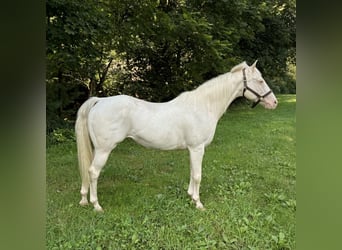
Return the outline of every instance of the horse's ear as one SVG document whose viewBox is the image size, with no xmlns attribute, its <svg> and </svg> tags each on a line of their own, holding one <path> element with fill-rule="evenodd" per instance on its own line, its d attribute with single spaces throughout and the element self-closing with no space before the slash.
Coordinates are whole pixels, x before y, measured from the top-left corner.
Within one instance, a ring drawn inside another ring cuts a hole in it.
<svg viewBox="0 0 342 250">
<path fill-rule="evenodd" d="M 254 71 L 256 67 L 256 65 L 258 61 L 257 59 L 251 66 L 252 71 Z"/>
</svg>

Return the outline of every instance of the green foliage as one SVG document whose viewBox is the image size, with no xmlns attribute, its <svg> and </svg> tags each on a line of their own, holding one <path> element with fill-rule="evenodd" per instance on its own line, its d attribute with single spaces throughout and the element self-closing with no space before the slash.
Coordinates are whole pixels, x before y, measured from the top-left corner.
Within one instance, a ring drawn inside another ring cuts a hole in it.
<svg viewBox="0 0 342 250">
<path fill-rule="evenodd" d="M 58 121 L 66 117 L 70 118 L 74 116 L 79 105 L 88 98 L 89 95 L 101 95 L 102 91 L 102 83 L 105 79 L 107 72 L 107 66 L 111 63 L 112 39 L 113 28 L 110 21 L 108 13 L 104 3 L 91 0 L 75 0 L 71 1 L 65 0 L 48 0 L 46 6 L 46 19 L 47 29 L 46 33 L 47 45 L 46 49 L 47 63 L 47 116 L 53 120 L 50 124 L 61 123 Z"/>
<path fill-rule="evenodd" d="M 248 32 L 254 36 L 242 38 L 237 45 L 236 49 L 241 56 L 251 62 L 258 58 L 258 65 L 270 86 L 277 93 L 295 93 L 295 77 L 289 77 L 289 71 L 291 66 L 295 65 L 296 31 L 296 2 L 293 0 L 287 1 L 260 2 L 260 15 L 259 17 L 261 29 L 256 29 Z M 250 12 L 252 15 L 253 11 Z"/>
<path fill-rule="evenodd" d="M 105 210 L 103 214 L 94 212 L 92 207 L 82 207 L 77 204 L 80 198 L 79 190 L 81 183 L 77 166 L 77 156 L 75 142 L 69 140 L 50 146 L 47 150 L 47 202 L 46 245 L 47 249 L 295 249 L 296 213 L 296 120 L 295 112 L 296 97 L 292 95 L 279 95 L 279 107 L 272 111 L 266 110 L 259 106 L 252 110 L 246 105 L 236 105 L 230 108 L 219 122 L 213 143 L 207 148 L 203 163 L 203 176 L 201 186 L 201 199 L 207 211 L 196 210 L 186 193 L 189 177 L 189 160 L 187 151 L 161 151 L 146 149 L 129 140 L 122 142 L 113 152 L 101 174 L 98 185 L 99 198 Z"/>
<path fill-rule="evenodd" d="M 73 142 L 71 143 L 75 143 L 76 140 L 74 130 L 69 128 L 60 128 L 58 129 L 54 129 L 52 132 L 48 134 L 47 139 L 47 146 L 51 146 L 57 144 L 68 143 Z"/>
<path fill-rule="evenodd" d="M 127 94 L 154 101 L 163 101 L 170 100 L 184 91 L 192 89 L 207 80 L 221 73 L 229 71 L 232 66 L 245 60 L 251 64 L 256 59 L 260 60 L 258 66 L 271 87 L 277 93 L 295 93 L 295 75 L 288 73 L 295 64 L 295 31 L 296 9 L 295 1 L 291 0 L 282 1 L 228 0 L 156 0 L 152 1 L 142 0 L 106 0 L 102 1 L 86 0 L 48 0 L 46 5 L 47 45 L 46 49 L 47 63 L 47 114 L 52 131 L 64 118 L 73 119 L 80 104 L 90 96 L 104 96 L 118 94 Z"/>
<path fill-rule="evenodd" d="M 215 40 L 211 34 L 212 26 L 205 18 L 201 17 L 201 13 L 188 11 L 185 7 L 173 8 L 168 8 L 166 12 L 163 8 L 156 8 L 152 9 L 151 6 L 139 5 L 134 10 L 131 17 L 122 28 L 122 33 L 129 33 L 135 40 L 130 40 L 129 46 L 120 47 L 119 50 L 126 62 L 126 71 L 129 73 L 123 76 L 123 84 L 119 85 L 119 91 L 123 93 L 133 94 L 145 99 L 160 101 L 164 101 L 173 98 L 185 90 L 191 89 L 198 85 L 208 78 L 208 74 L 215 75 L 222 71 L 222 57 L 225 52 L 229 51 L 230 47 L 226 44 Z M 120 42 L 120 44 L 126 44 L 126 40 Z"/>
</svg>

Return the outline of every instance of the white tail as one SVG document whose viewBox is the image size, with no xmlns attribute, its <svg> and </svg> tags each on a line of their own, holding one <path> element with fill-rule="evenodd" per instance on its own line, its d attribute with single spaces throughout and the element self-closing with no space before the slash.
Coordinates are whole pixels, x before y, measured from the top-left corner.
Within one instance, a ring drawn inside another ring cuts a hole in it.
<svg viewBox="0 0 342 250">
<path fill-rule="evenodd" d="M 80 173 L 82 180 L 82 186 L 89 186 L 90 181 L 89 178 L 89 173 L 88 171 L 90 166 L 93 159 L 93 151 L 91 141 L 89 134 L 87 121 L 89 112 L 99 99 L 96 97 L 92 97 L 85 102 L 78 110 L 76 122 L 75 127 L 76 138 L 77 144 L 77 148 L 79 167 Z"/>
</svg>

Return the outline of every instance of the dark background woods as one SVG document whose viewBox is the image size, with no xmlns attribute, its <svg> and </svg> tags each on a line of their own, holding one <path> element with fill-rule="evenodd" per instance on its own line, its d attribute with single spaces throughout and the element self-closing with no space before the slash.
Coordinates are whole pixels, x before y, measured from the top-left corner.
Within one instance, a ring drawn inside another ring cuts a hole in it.
<svg viewBox="0 0 342 250">
<path fill-rule="evenodd" d="M 250 64 L 259 59 L 258 67 L 275 93 L 295 93 L 296 89 L 295 85 L 296 7 L 294 0 L 261 1 L 253 0 L 161 0 L 157 1 L 131 0 L 124 1 L 118 0 L 97 1 L 89 0 L 48 0 L 46 6 L 46 45 L 47 68 L 46 78 L 47 90 L 47 132 L 73 124 L 78 107 L 90 96 L 105 96 L 119 94 L 127 94 L 147 100 L 160 102 L 170 100 L 183 91 L 192 89 L 207 80 L 221 73 L 229 71 L 232 66 L 245 60 Z"/>
</svg>

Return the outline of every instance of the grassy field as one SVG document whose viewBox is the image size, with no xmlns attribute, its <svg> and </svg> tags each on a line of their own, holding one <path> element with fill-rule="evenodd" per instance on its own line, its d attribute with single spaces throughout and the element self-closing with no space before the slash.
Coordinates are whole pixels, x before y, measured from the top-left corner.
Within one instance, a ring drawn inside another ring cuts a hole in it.
<svg viewBox="0 0 342 250">
<path fill-rule="evenodd" d="M 213 143 L 206 150 L 203 163 L 203 174 L 200 192 L 205 211 L 196 210 L 186 192 L 189 179 L 189 159 L 187 151 L 161 151 L 146 149 L 130 140 L 123 141 L 112 153 L 99 179 L 98 190 L 100 202 L 104 209 L 104 213 L 94 213 L 92 206 L 82 207 L 78 205 L 80 184 L 75 143 L 71 140 L 47 147 L 47 202 L 46 245 L 48 249 L 280 249 L 295 249 L 296 175 L 296 118 L 295 113 L 296 99 L 295 95 L 280 95 L 278 108 L 272 111 L 263 109 L 260 105 L 253 109 L 246 105 L 231 106 L 219 122 Z"/>
</svg>

